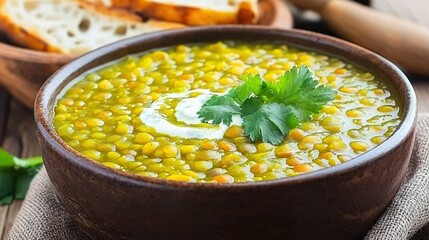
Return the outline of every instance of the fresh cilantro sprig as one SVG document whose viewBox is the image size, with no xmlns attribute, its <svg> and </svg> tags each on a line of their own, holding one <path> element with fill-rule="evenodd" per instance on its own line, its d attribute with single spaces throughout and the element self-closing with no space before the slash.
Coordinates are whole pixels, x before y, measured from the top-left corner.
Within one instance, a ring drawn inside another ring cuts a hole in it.
<svg viewBox="0 0 429 240">
<path fill-rule="evenodd" d="M 14 156 L 10 154 L 2 149 L 0 149 L 0 206 L 9 204 L 15 199 L 23 199 L 28 191 L 29 185 L 34 176 L 39 170 L 43 162 L 42 157 L 34 157 L 25 159 L 21 159 Z"/>
<path fill-rule="evenodd" d="M 313 79 L 311 71 L 305 66 L 301 66 L 300 68 L 294 67 L 279 78 L 276 83 L 265 81 L 258 75 L 254 75 L 242 76 L 243 84 L 230 90 L 226 95 L 221 96 L 215 95 L 205 102 L 198 113 L 203 122 L 210 122 L 214 124 L 218 124 L 222 123 L 229 126 L 234 115 L 239 115 L 243 120 L 244 134 L 254 141 L 260 140 L 277 145 L 288 134 L 289 130 L 298 126 L 300 122 L 311 120 L 311 115 L 319 112 L 326 103 L 334 99 L 336 91 L 329 87 L 322 85 L 316 80 Z"/>
</svg>

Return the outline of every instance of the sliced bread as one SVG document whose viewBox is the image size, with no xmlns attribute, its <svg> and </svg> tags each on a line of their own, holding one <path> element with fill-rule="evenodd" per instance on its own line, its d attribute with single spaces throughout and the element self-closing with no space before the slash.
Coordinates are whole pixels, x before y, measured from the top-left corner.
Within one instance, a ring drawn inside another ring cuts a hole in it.
<svg viewBox="0 0 429 240">
<path fill-rule="evenodd" d="M 201 25 L 224 24 L 250 24 L 255 23 L 258 19 L 258 0 L 111 0 L 111 2 L 114 6 L 123 7 L 128 7 L 132 10 L 143 14 L 149 17 L 165 21 L 176 22 L 188 25 Z"/>
<path fill-rule="evenodd" d="M 100 4 L 92 3 L 82 0 L 0 0 L 0 29 L 4 31 L 12 40 L 21 45 L 35 49 L 45 51 L 72 54 L 80 54 L 118 40 L 144 33 L 173 28 L 179 28 L 184 25 L 150 20 L 146 22 L 142 22 L 138 16 L 122 10 L 116 9 L 108 8 Z"/>
</svg>

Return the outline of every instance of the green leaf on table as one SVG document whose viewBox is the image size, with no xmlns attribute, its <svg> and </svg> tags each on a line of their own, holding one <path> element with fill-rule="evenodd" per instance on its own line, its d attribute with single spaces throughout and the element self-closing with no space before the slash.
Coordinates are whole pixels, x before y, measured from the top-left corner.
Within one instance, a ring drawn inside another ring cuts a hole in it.
<svg viewBox="0 0 429 240">
<path fill-rule="evenodd" d="M 0 169 L 4 168 L 13 167 L 14 165 L 14 156 L 1 149 L 0 150 Z"/>
<path fill-rule="evenodd" d="M 14 197 L 15 187 L 15 176 L 13 172 L 13 171 L 8 170 L 4 169 L 0 169 L 0 206 L 9 204 L 13 201 Z M 1 157 L 0 160 L 1 162 Z"/>
<path fill-rule="evenodd" d="M 23 199 L 27 192 L 32 179 L 37 173 L 41 167 L 43 162 L 42 157 L 34 157 L 23 159 L 18 158 L 9 153 L 2 149 L 0 149 L 0 206 L 9 204 L 15 199 Z"/>
</svg>

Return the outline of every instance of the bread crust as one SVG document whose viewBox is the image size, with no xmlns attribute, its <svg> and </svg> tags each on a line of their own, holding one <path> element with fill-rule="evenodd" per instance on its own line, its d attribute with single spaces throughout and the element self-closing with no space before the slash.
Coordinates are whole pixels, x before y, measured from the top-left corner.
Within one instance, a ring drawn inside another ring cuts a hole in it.
<svg viewBox="0 0 429 240">
<path fill-rule="evenodd" d="M 151 18 L 159 19 L 160 20 L 181 23 L 187 25 L 202 25 L 225 24 L 253 24 L 257 22 L 258 18 L 258 10 L 256 5 L 246 1 L 240 3 L 238 7 L 238 11 L 234 12 L 219 11 L 215 10 L 170 4 L 159 3 L 148 0 L 127 0 L 130 2 L 129 7 L 131 10 L 139 12 Z M 113 4 L 116 4 L 114 0 Z M 123 1 L 119 0 L 115 0 L 118 1 Z"/>
<path fill-rule="evenodd" d="M 131 0 L 111 0 L 112 6 L 114 6 L 122 8 L 129 8 L 131 5 Z"/>
<path fill-rule="evenodd" d="M 42 51 L 58 53 L 70 53 L 55 42 L 47 42 L 46 38 L 43 37 L 43 34 L 37 32 L 37 29 L 34 29 L 27 26 L 20 26 L 5 10 L 5 2 L 9 0 L 0 0 L 0 31 L 4 32 L 5 34 L 11 41 L 20 46 Z M 125 10 L 113 8 L 109 8 L 99 3 L 90 3 L 83 0 L 76 0 L 75 3 L 80 7 L 98 14 L 104 15 L 114 19 L 115 18 L 124 23 L 144 24 L 148 29 L 159 30 L 184 27 L 183 25 L 174 23 L 169 23 L 157 21 L 150 21 L 143 23 L 141 19 L 138 15 L 129 12 Z M 65 0 L 51 0 L 53 5 Z"/>
<path fill-rule="evenodd" d="M 0 3 L 0 30 L 12 41 L 17 45 L 43 51 L 55 52 L 59 53 L 61 52 L 56 46 L 51 46 L 47 43 L 41 39 L 34 33 L 32 33 L 30 29 L 27 30 L 15 24 L 13 20 L 8 16 L 4 9 L 4 5 L 7 0 L 2 0 Z"/>
</svg>

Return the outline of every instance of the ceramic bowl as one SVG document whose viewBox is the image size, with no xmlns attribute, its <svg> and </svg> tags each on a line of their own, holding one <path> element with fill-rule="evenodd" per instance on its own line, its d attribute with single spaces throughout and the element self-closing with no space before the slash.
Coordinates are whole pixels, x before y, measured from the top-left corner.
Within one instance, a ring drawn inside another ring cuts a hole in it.
<svg viewBox="0 0 429 240">
<path fill-rule="evenodd" d="M 0 34 L 0 84 L 10 91 L 15 97 L 27 106 L 32 108 L 37 92 L 46 79 L 61 67 L 77 57 L 76 55 L 60 54 L 51 53 L 38 51 L 20 47 L 12 44 L 5 37 Z M 260 0 L 259 6 L 261 17 L 257 25 L 263 25 L 282 28 L 292 28 L 292 15 L 288 7 L 279 0 Z"/>
<path fill-rule="evenodd" d="M 225 27 L 193 28 L 146 35 L 119 42 L 94 51 L 77 59 L 52 76 L 40 90 L 36 100 L 35 113 L 38 133 L 46 168 L 50 178 L 65 208 L 82 228 L 95 239 L 349 239 L 361 239 L 394 197 L 405 175 L 412 150 L 416 117 L 416 97 L 411 85 L 403 73 L 395 66 L 383 58 L 367 50 L 341 40 L 314 33 L 295 30 L 284 30 L 261 27 L 244 27 Z M 184 43 L 211 42 L 229 39 L 248 41 L 266 41 L 277 42 L 338 57 L 372 72 L 389 82 L 397 92 L 404 111 L 402 121 L 392 136 L 375 148 L 345 163 L 325 169 L 293 177 L 269 181 L 228 184 L 184 183 L 137 176 L 107 168 L 85 157 L 67 145 L 56 133 L 52 124 L 53 110 L 58 93 L 71 81 L 84 72 L 127 55 Z"/>
</svg>

